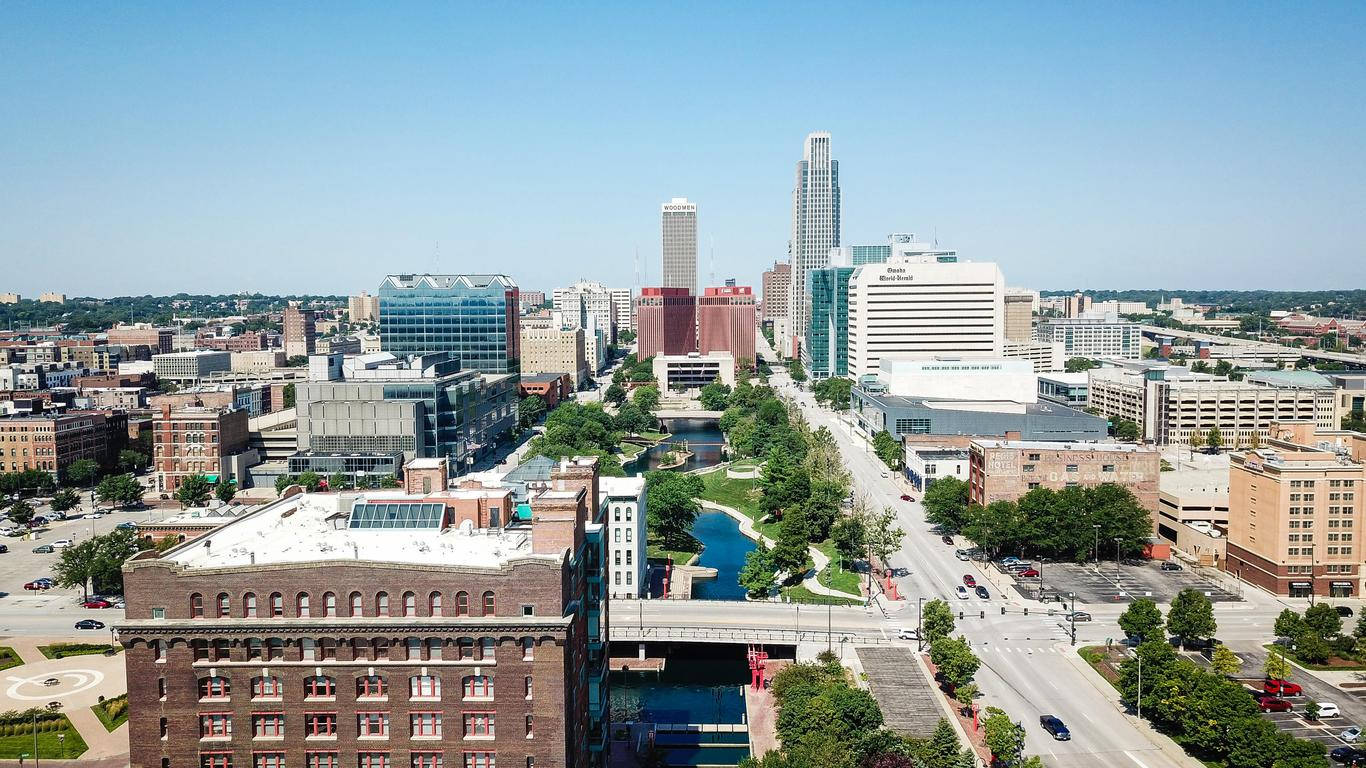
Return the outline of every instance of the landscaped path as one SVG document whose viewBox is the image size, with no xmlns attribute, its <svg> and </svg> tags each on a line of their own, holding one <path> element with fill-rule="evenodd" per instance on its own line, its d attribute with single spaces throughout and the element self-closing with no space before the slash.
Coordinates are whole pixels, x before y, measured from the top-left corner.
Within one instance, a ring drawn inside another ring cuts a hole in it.
<svg viewBox="0 0 1366 768">
<path fill-rule="evenodd" d="M 77 765 L 83 768 L 97 768 L 127 764 L 129 751 L 127 722 L 111 732 L 107 731 L 91 709 L 102 697 L 111 698 L 123 695 L 127 690 L 123 655 L 105 656 L 100 654 L 71 656 L 61 659 L 47 659 L 38 646 L 73 641 L 70 637 L 48 638 L 29 636 L 16 636 L 0 639 L 0 645 L 12 647 L 24 664 L 0 671 L 0 711 L 31 709 L 57 700 L 63 704 L 61 712 L 66 715 L 89 748 L 79 758 L 67 761 L 43 759 L 43 763 L 53 765 Z M 58 678 L 58 685 L 44 687 L 42 680 Z M 18 765 L 18 761 L 0 761 L 0 766 Z"/>
<path fill-rule="evenodd" d="M 829 565 L 830 559 L 816 548 L 809 546 L 808 550 L 815 564 L 814 569 L 808 572 L 802 583 L 805 588 L 816 594 L 852 600 L 860 599 L 860 596 L 826 587 L 818 582 L 818 574 Z M 742 534 L 754 540 L 762 542 L 771 549 L 777 543 L 756 530 L 750 517 L 731 507 L 703 499 L 697 499 L 703 508 L 711 509 L 725 513 L 737 521 Z"/>
</svg>

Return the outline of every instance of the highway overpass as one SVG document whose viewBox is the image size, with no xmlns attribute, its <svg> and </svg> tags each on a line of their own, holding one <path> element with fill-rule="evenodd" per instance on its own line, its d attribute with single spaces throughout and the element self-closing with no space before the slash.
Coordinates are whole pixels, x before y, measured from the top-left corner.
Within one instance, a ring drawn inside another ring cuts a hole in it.
<svg viewBox="0 0 1366 768">
<path fill-rule="evenodd" d="M 1270 357 L 1272 353 L 1281 354 L 1292 352 L 1307 359 L 1338 362 L 1355 367 L 1366 367 L 1366 355 L 1332 352 L 1309 349 L 1201 332 L 1174 329 L 1148 325 L 1140 325 L 1142 333 L 1149 338 L 1160 335 L 1193 340 L 1208 341 L 1214 343 L 1244 345 L 1253 348 L 1266 348 Z"/>
</svg>

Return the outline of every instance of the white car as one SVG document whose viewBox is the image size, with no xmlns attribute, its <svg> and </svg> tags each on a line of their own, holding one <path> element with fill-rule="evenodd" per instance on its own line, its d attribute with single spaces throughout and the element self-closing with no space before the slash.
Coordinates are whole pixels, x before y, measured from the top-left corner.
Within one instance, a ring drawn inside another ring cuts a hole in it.
<svg viewBox="0 0 1366 768">
<path fill-rule="evenodd" d="M 1318 715 L 1320 718 L 1333 717 L 1341 717 L 1341 711 L 1336 703 L 1328 702 L 1321 702 L 1319 705 L 1319 711 Z"/>
<path fill-rule="evenodd" d="M 51 543 L 54 548 L 62 549 L 70 547 L 74 545 L 74 541 L 70 539 L 60 539 Z"/>
<path fill-rule="evenodd" d="M 1362 734 L 1362 728 L 1358 726 L 1350 726 L 1339 734 L 1339 738 L 1348 743 L 1354 743 L 1358 742 Z"/>
<path fill-rule="evenodd" d="M 959 599 L 964 600 L 969 599 L 969 593 L 966 587 L 962 585 L 956 586 L 956 594 Z"/>
<path fill-rule="evenodd" d="M 99 519 L 105 517 L 108 513 L 101 511 L 97 511 L 86 514 L 86 518 L 91 519 Z"/>
<path fill-rule="evenodd" d="M 916 628 L 897 627 L 897 639 L 904 640 L 918 640 L 918 635 Z"/>
</svg>

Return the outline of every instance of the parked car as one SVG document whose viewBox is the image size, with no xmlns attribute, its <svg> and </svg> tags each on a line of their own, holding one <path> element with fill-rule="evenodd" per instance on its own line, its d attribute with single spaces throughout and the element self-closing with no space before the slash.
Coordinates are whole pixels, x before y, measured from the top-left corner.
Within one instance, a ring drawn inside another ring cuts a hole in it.
<svg viewBox="0 0 1366 768">
<path fill-rule="evenodd" d="M 38 554 L 48 554 L 54 552 L 54 547 L 51 545 L 44 544 L 46 545 L 40 545 L 32 549 L 32 552 Z"/>
<path fill-rule="evenodd" d="M 959 550 L 955 552 L 955 556 L 958 560 L 963 561 L 969 561 L 970 557 L 968 553 L 963 550 Z"/>
<path fill-rule="evenodd" d="M 984 586 L 978 585 L 975 589 L 976 596 L 984 600 L 990 599 L 990 594 L 988 590 Z"/>
<path fill-rule="evenodd" d="M 1362 732 L 1362 727 L 1353 725 L 1347 728 L 1339 734 L 1339 738 L 1348 743 L 1355 743 L 1360 739 Z"/>
<path fill-rule="evenodd" d="M 1064 619 L 1070 620 L 1076 622 L 1087 622 L 1093 620 L 1089 613 L 1082 611 L 1074 611 L 1069 614 L 1064 614 Z"/>
<path fill-rule="evenodd" d="M 97 630 L 104 629 L 106 625 L 102 622 L 92 619 L 84 619 L 75 623 L 75 629 L 80 630 Z"/>
<path fill-rule="evenodd" d="M 71 539 L 64 539 L 55 540 L 52 545 L 54 548 L 63 549 L 68 548 L 74 545 L 74 541 Z"/>
<path fill-rule="evenodd" d="M 963 577 L 963 584 L 968 587 L 976 587 L 976 582 L 975 577 L 970 574 L 965 574 Z"/>
<path fill-rule="evenodd" d="M 1332 717 L 1340 717 L 1341 713 L 1340 709 L 1336 703 L 1330 702 L 1319 702 L 1319 718 Z"/>
<path fill-rule="evenodd" d="M 104 609 L 113 607 L 113 603 L 104 599 L 92 598 L 82 603 L 82 607 L 89 609 Z"/>
<path fill-rule="evenodd" d="M 1344 617 L 1349 617 L 1353 616 L 1353 609 L 1348 606 L 1340 605 L 1334 607 L 1339 616 Z"/>
<path fill-rule="evenodd" d="M 1279 679 L 1270 678 L 1264 681 L 1263 689 L 1265 693 L 1280 696 L 1299 696 L 1303 695 L 1302 688 L 1299 684 Z"/>
<path fill-rule="evenodd" d="M 1070 731 L 1060 719 L 1050 714 L 1040 715 L 1040 726 L 1047 732 L 1051 734 L 1054 739 L 1059 741 L 1070 740 Z"/>
<path fill-rule="evenodd" d="M 0 554 L 9 552 L 7 545 L 0 544 Z"/>
<path fill-rule="evenodd" d="M 136 524 L 131 522 L 122 522 L 115 526 L 115 530 L 132 530 L 136 528 Z"/>
<path fill-rule="evenodd" d="M 968 591 L 966 587 L 961 585 L 956 588 L 956 594 L 958 598 L 964 600 L 968 599 L 969 595 Z"/>
<path fill-rule="evenodd" d="M 30 521 L 29 528 L 47 525 L 50 521 L 47 517 L 39 515 L 34 517 Z"/>
<path fill-rule="evenodd" d="M 1281 698 L 1270 696 L 1264 696 L 1258 699 L 1258 704 L 1263 712 L 1281 712 L 1290 711 L 1292 707 L 1291 703 Z"/>
<path fill-rule="evenodd" d="M 1366 754 L 1353 747 L 1343 746 L 1332 750 L 1329 754 L 1330 758 L 1335 762 L 1342 763 L 1349 763 Z"/>
<path fill-rule="evenodd" d="M 897 639 L 902 640 L 918 640 L 919 638 L 918 632 L 915 628 L 897 627 Z"/>
<path fill-rule="evenodd" d="M 946 544 L 952 546 L 954 543 L 953 537 L 949 535 L 945 535 L 940 538 Z"/>
<path fill-rule="evenodd" d="M 1028 567 L 1013 574 L 1018 578 L 1037 578 L 1041 575 L 1039 571 L 1032 567 Z"/>
<path fill-rule="evenodd" d="M 24 590 L 39 591 L 51 588 L 51 585 L 46 583 L 41 580 L 34 580 L 36 581 L 31 581 L 24 584 Z"/>
<path fill-rule="evenodd" d="M 904 501 L 912 501 L 912 497 L 908 494 L 901 494 L 900 498 Z"/>
<path fill-rule="evenodd" d="M 999 559 L 998 561 L 1003 567 L 1013 563 L 1017 563 L 1021 561 L 1020 558 L 1013 556 L 1007 556 Z"/>
<path fill-rule="evenodd" d="M 1164 571 L 1179 571 L 1183 570 L 1182 566 L 1178 563 L 1171 561 L 1165 561 L 1160 564 L 1160 569 Z"/>
<path fill-rule="evenodd" d="M 96 511 L 86 515 L 86 518 L 91 519 L 99 519 L 107 516 L 107 513 L 102 511 Z"/>
</svg>

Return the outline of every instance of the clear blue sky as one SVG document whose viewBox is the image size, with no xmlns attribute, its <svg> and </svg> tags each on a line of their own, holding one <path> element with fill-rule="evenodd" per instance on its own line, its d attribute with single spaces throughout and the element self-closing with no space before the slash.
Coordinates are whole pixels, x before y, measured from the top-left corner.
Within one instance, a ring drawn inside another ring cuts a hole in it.
<svg viewBox="0 0 1366 768">
<path fill-rule="evenodd" d="M 844 243 L 880 242 L 893 230 L 934 236 L 967 258 L 1000 262 L 1009 283 L 1033 287 L 1320 288 L 1366 286 L 1366 3 L 839 4 L 567 3 L 92 3 L 0 2 L 0 265 L 0 290 L 98 295 L 251 290 L 269 293 L 373 291 L 386 272 L 503 270 L 529 289 L 547 289 L 582 276 L 628 286 L 637 247 L 649 281 L 659 276 L 658 204 L 675 195 L 700 203 L 703 282 L 714 242 L 716 275 L 755 283 L 764 266 L 785 255 L 794 167 L 807 131 L 829 130 L 842 167 Z"/>
</svg>

